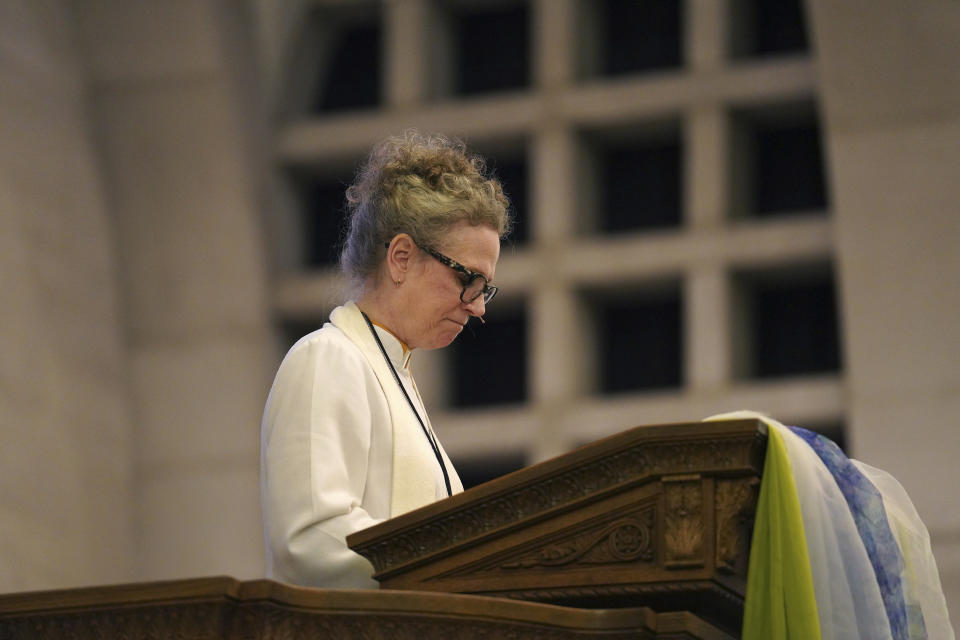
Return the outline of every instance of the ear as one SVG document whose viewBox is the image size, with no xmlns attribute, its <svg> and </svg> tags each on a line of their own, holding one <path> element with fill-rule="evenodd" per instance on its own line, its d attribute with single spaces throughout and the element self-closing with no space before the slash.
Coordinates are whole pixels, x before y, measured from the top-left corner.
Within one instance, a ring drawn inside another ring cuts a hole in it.
<svg viewBox="0 0 960 640">
<path fill-rule="evenodd" d="M 391 278 L 394 283 L 402 283 L 412 265 L 412 260 L 414 255 L 417 250 L 417 246 L 410 235 L 402 233 L 395 236 L 391 241 L 388 247 L 386 260 L 387 268 Z"/>
</svg>

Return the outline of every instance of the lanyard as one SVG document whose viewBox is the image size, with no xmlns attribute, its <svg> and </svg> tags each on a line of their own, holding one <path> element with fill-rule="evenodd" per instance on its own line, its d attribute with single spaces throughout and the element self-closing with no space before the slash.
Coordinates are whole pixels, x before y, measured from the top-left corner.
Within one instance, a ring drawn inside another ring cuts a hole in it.
<svg viewBox="0 0 960 640">
<path fill-rule="evenodd" d="M 452 495 L 451 486 L 447 469 L 434 436 L 425 424 L 400 379 L 398 374 L 383 345 L 372 323 L 366 313 L 360 311 L 378 345 L 399 387 L 421 426 L 428 440 L 442 470 L 446 489 L 448 497 Z"/>
</svg>

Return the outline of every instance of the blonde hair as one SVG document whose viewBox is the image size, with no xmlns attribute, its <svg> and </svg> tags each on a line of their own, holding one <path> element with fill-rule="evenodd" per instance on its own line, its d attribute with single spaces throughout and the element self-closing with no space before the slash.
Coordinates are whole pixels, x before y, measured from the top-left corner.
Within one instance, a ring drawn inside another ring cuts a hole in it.
<svg viewBox="0 0 960 640">
<path fill-rule="evenodd" d="M 390 137 L 375 146 L 346 193 L 349 225 L 340 256 L 341 268 L 357 287 L 376 271 L 385 256 L 384 245 L 399 233 L 408 233 L 419 246 L 437 249 L 447 231 L 462 221 L 492 228 L 503 238 L 510 230 L 509 202 L 498 180 L 488 173 L 483 158 L 467 152 L 463 142 L 440 135 L 424 135 L 409 129 L 401 135 Z"/>
</svg>

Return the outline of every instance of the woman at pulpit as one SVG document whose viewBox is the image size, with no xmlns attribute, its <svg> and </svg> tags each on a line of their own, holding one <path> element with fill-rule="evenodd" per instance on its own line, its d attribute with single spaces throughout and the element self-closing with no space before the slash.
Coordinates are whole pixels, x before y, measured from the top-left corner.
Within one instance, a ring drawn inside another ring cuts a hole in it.
<svg viewBox="0 0 960 640">
<path fill-rule="evenodd" d="M 463 490 L 459 479 L 433 430 L 410 368 L 415 350 L 449 346 L 473 317 L 480 320 L 498 289 L 492 284 L 502 239 L 509 229 L 508 202 L 498 181 L 487 173 L 482 160 L 451 139 L 409 132 L 377 144 L 346 194 L 350 223 L 341 254 L 341 268 L 354 286 L 354 299 L 335 309 L 324 326 L 300 339 L 288 352 L 279 369 L 267 400 L 262 423 L 261 462 L 261 493 L 269 577 L 296 584 L 340 588 L 376 588 L 370 563 L 345 545 L 346 535 Z"/>
</svg>

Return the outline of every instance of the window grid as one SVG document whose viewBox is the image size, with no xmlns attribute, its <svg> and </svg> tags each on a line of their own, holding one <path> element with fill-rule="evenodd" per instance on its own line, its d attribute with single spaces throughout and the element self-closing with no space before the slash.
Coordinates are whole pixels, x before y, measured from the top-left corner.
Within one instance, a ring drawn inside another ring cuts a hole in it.
<svg viewBox="0 0 960 640">
<path fill-rule="evenodd" d="M 322 163 L 329 157 L 359 156 L 383 135 L 412 126 L 459 136 L 479 150 L 503 140 L 521 140 L 525 150 L 526 242 L 503 252 L 496 277 L 506 303 L 525 305 L 526 313 L 526 405 L 463 411 L 451 410 L 442 381 L 448 358 L 441 352 L 419 354 L 414 365 L 434 422 L 452 456 L 521 456 L 530 463 L 564 452 L 567 448 L 635 425 L 699 419 L 713 413 L 745 407 L 766 411 L 784 420 L 815 424 L 844 424 L 841 371 L 762 382 L 738 377 L 734 360 L 744 326 L 737 312 L 735 272 L 781 268 L 800 262 L 831 262 L 833 251 L 830 216 L 820 215 L 749 220 L 735 215 L 736 184 L 729 164 L 738 143 L 732 113 L 774 105 L 815 101 L 817 87 L 808 51 L 770 58 L 736 57 L 727 22 L 738 14 L 731 0 L 684 0 L 681 67 L 650 74 L 584 78 L 577 52 L 580 0 L 529 0 L 531 86 L 506 95 L 451 98 L 432 84 L 429 53 L 436 23 L 438 0 L 409 0 L 384 5 L 386 110 L 362 114 L 339 113 L 335 122 L 312 118 L 289 120 L 278 132 L 278 154 L 284 166 Z M 593 165 L 581 132 L 645 125 L 666 120 L 679 123 L 681 226 L 626 234 L 583 234 L 583 219 L 594 195 L 585 179 Z M 682 385 L 678 388 L 607 396 L 597 393 L 596 338 L 589 329 L 594 310 L 581 292 L 592 287 L 629 286 L 650 282 L 679 283 Z M 325 316 L 335 301 L 340 278 L 330 271 L 279 276 L 273 301 L 277 317 Z"/>
</svg>

